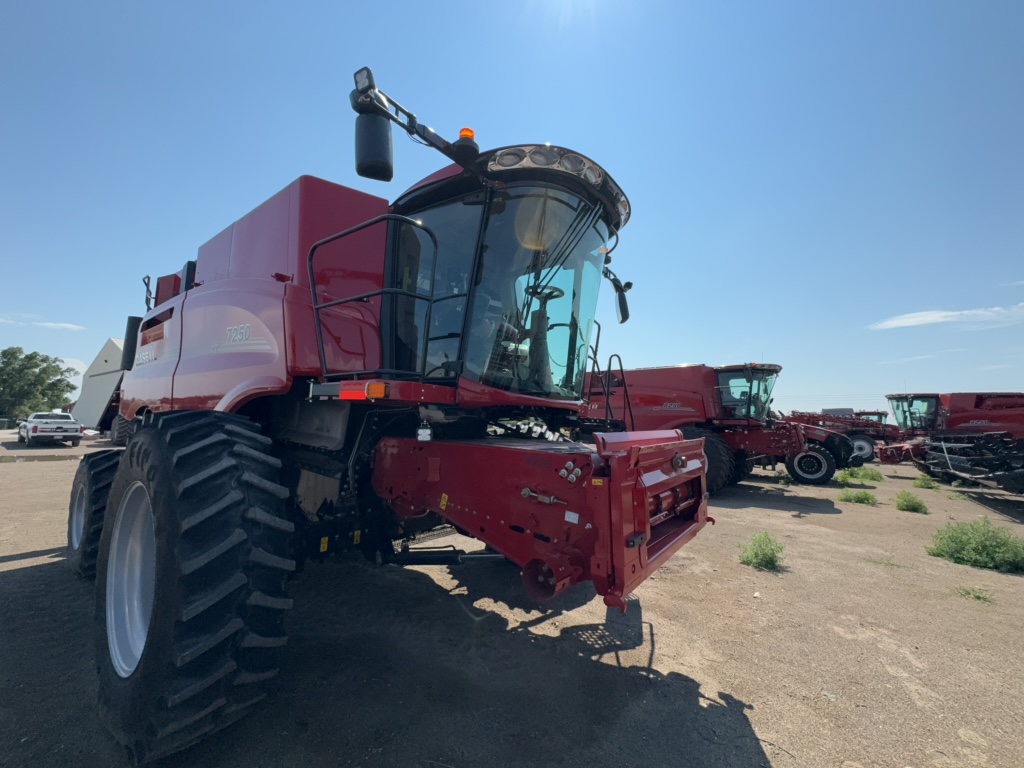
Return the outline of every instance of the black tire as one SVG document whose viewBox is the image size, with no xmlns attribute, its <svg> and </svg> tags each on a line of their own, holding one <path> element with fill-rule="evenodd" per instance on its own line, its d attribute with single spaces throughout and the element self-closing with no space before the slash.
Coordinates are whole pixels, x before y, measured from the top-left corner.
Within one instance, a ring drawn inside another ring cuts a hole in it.
<svg viewBox="0 0 1024 768">
<path fill-rule="evenodd" d="M 294 525 L 286 517 L 287 489 L 277 483 L 282 462 L 270 455 L 271 441 L 246 419 L 213 412 L 147 413 L 124 453 L 111 488 L 98 561 L 94 633 L 101 718 L 135 765 L 181 750 L 244 716 L 266 695 L 268 682 L 279 672 L 279 654 L 287 642 L 283 617 L 292 604 L 285 591 L 285 579 L 296 563 L 287 556 Z M 123 638 L 128 633 L 137 641 L 134 646 Z M 136 616 L 137 624 L 130 624 L 124 616 Z M 125 553 L 141 551 L 134 559 Z"/>
<path fill-rule="evenodd" d="M 733 453 L 718 434 L 709 430 L 693 426 L 682 427 L 683 436 L 689 439 L 705 438 L 704 450 L 708 464 L 706 475 L 707 489 L 708 493 L 714 493 L 727 485 L 732 477 L 735 465 L 735 461 Z"/>
<path fill-rule="evenodd" d="M 854 445 L 854 456 L 863 456 L 863 463 L 869 463 L 875 461 L 876 457 L 876 445 L 874 439 L 869 436 L 861 434 L 852 434 L 848 437 Z"/>
<path fill-rule="evenodd" d="M 80 445 L 81 441 L 82 440 L 79 439 L 75 440 L 69 441 L 71 446 L 73 447 L 77 447 Z"/>
<path fill-rule="evenodd" d="M 22 434 L 20 430 L 18 432 L 17 438 L 17 442 L 20 443 L 25 443 L 26 441 L 25 437 Z"/>
<path fill-rule="evenodd" d="M 808 443 L 806 450 L 791 457 L 787 457 L 785 463 L 788 472 L 795 482 L 802 484 L 817 485 L 823 485 L 829 482 L 835 474 L 836 468 L 835 459 L 829 450 L 818 443 Z"/>
<path fill-rule="evenodd" d="M 119 414 L 114 417 L 111 427 L 111 443 L 115 446 L 123 447 L 127 445 L 128 441 L 137 428 L 137 422 L 133 420 L 131 421 L 126 419 Z"/>
<path fill-rule="evenodd" d="M 745 480 L 752 474 L 754 466 L 754 460 L 746 458 L 745 452 L 738 452 L 734 457 L 734 468 L 728 485 L 735 485 Z"/>
<path fill-rule="evenodd" d="M 97 558 L 109 492 L 121 455 L 121 451 L 105 450 L 86 455 L 81 461 L 73 482 L 70 498 L 67 531 L 67 564 L 72 571 L 83 578 L 95 578 Z"/>
</svg>

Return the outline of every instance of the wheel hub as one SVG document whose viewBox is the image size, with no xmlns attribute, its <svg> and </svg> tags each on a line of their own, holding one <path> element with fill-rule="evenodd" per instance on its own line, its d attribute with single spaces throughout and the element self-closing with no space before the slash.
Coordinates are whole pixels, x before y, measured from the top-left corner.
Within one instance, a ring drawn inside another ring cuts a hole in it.
<svg viewBox="0 0 1024 768">
<path fill-rule="evenodd" d="M 818 456 L 812 453 L 804 453 L 797 458 L 796 464 L 805 477 L 815 479 L 823 475 L 826 470 L 825 462 Z"/>
<path fill-rule="evenodd" d="M 862 440 L 854 440 L 853 443 L 855 456 L 860 456 L 867 459 L 873 455 L 873 449 L 871 445 Z"/>
<path fill-rule="evenodd" d="M 128 488 L 119 504 L 114 521 L 109 553 L 106 586 L 106 624 L 109 654 L 115 670 L 123 679 L 129 677 L 137 667 L 146 645 L 155 589 L 156 553 L 155 523 L 149 494 L 143 483 L 137 481 Z"/>
</svg>

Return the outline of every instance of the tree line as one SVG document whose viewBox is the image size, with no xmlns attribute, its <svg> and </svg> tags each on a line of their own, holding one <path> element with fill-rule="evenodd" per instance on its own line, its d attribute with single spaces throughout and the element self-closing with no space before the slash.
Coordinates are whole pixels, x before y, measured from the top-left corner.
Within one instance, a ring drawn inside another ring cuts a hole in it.
<svg viewBox="0 0 1024 768">
<path fill-rule="evenodd" d="M 24 418 L 34 411 L 49 411 L 68 405 L 70 401 L 69 396 L 76 386 L 69 379 L 76 374 L 75 369 L 65 366 L 63 360 L 36 352 L 26 352 L 20 347 L 8 347 L 0 351 L 0 418 Z"/>
</svg>

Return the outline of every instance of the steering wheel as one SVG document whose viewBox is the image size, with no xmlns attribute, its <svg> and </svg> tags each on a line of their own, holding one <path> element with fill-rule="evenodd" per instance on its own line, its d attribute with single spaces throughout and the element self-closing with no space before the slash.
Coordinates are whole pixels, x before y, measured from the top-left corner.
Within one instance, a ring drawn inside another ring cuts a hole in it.
<svg viewBox="0 0 1024 768">
<path fill-rule="evenodd" d="M 531 284 L 524 289 L 524 293 L 528 296 L 532 297 L 544 302 L 562 297 L 566 294 L 563 289 L 553 286 L 540 286 L 535 284 Z"/>
</svg>

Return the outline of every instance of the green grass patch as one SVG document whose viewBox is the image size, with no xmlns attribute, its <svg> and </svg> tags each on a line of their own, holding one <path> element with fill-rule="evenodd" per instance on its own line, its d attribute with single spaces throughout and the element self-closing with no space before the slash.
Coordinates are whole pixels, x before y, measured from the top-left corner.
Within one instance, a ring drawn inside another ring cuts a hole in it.
<svg viewBox="0 0 1024 768">
<path fill-rule="evenodd" d="M 776 482 L 781 485 L 790 485 L 793 481 L 791 476 L 787 472 L 777 471 L 772 475 Z"/>
<path fill-rule="evenodd" d="M 834 479 L 838 484 L 846 486 L 851 485 L 855 485 L 865 481 L 874 482 L 879 482 L 883 480 L 882 474 L 876 469 L 868 467 L 853 467 L 842 470 L 835 475 Z"/>
<path fill-rule="evenodd" d="M 753 535 L 748 543 L 738 545 L 741 551 L 739 560 L 742 564 L 765 570 L 775 571 L 781 567 L 781 555 L 784 549 L 783 545 L 766 531 L 762 531 Z"/>
<path fill-rule="evenodd" d="M 841 470 L 835 474 L 833 479 L 837 484 L 845 486 L 855 482 L 856 480 L 852 475 L 849 470 Z"/>
<path fill-rule="evenodd" d="M 963 597 L 976 600 L 981 602 L 990 603 L 994 602 L 994 596 L 986 590 L 974 587 L 958 587 L 956 590 L 957 594 Z"/>
<path fill-rule="evenodd" d="M 932 546 L 927 549 L 928 554 L 960 564 L 1012 573 L 1024 573 L 1024 538 L 1015 535 L 1008 528 L 993 526 L 988 518 L 967 523 L 948 524 L 934 534 Z"/>
<path fill-rule="evenodd" d="M 913 481 L 912 486 L 916 488 L 925 489 L 937 489 L 940 485 L 932 478 L 925 475 L 921 475 Z"/>
<path fill-rule="evenodd" d="M 958 492 L 951 492 L 947 494 L 947 498 L 954 500 L 970 500 L 970 497 L 965 494 Z"/>
<path fill-rule="evenodd" d="M 874 495 L 867 491 L 858 491 L 844 490 L 839 493 L 838 500 L 841 502 L 845 502 L 870 505 L 873 506 L 877 505 L 877 499 Z"/>
<path fill-rule="evenodd" d="M 876 468 L 864 466 L 847 469 L 851 476 L 862 480 L 876 482 L 881 482 L 884 478 L 881 472 Z"/>
<path fill-rule="evenodd" d="M 898 510 L 921 514 L 929 514 L 927 506 L 918 496 L 908 491 L 901 491 L 896 495 L 895 505 Z"/>
</svg>

